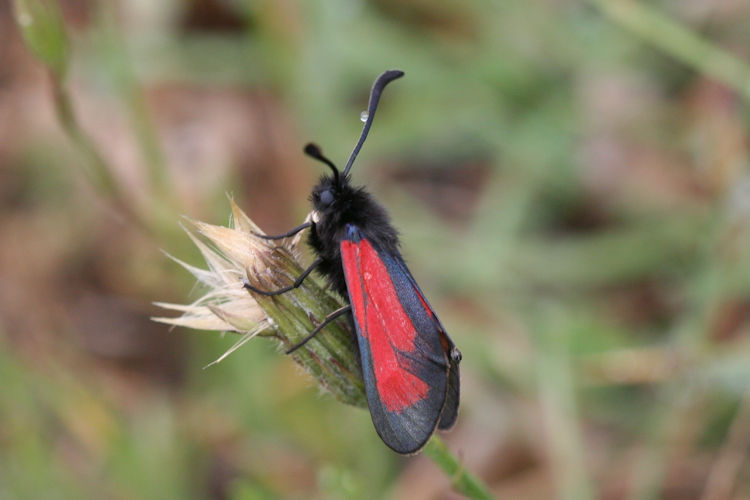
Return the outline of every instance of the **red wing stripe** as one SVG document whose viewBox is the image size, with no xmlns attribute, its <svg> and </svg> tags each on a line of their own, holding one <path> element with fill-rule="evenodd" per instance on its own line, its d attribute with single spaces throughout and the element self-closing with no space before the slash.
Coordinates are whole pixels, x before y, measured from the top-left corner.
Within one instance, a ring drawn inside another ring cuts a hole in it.
<svg viewBox="0 0 750 500">
<path fill-rule="evenodd" d="M 378 395 L 387 410 L 391 412 L 400 412 L 427 397 L 429 385 L 413 373 L 412 362 L 406 354 L 415 352 L 416 329 L 401 304 L 387 269 L 377 252 L 365 238 L 356 242 L 345 240 L 341 242 L 342 259 L 350 300 L 362 342 L 368 342 Z"/>
</svg>

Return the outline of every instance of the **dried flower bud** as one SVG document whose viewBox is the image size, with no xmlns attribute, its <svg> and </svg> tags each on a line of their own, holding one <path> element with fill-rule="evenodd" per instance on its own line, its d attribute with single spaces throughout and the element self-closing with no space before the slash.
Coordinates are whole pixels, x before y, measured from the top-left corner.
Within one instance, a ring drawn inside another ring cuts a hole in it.
<svg viewBox="0 0 750 500">
<path fill-rule="evenodd" d="M 181 312 L 181 316 L 173 318 L 157 317 L 155 321 L 192 328 L 235 332 L 241 335 L 240 339 L 215 362 L 219 362 L 236 349 L 255 336 L 275 337 L 285 349 L 297 344 L 330 313 L 343 305 L 341 298 L 321 285 L 312 277 L 308 277 L 301 286 L 289 292 L 275 296 L 262 296 L 251 292 L 243 286 L 243 279 L 259 289 L 274 290 L 292 284 L 305 268 L 299 261 L 300 236 L 280 241 L 270 241 L 257 236 L 261 231 L 231 199 L 233 218 L 231 227 L 223 227 L 190 220 L 186 230 L 206 261 L 208 269 L 200 269 L 174 258 L 209 289 L 201 298 L 188 305 L 157 303 L 160 307 Z M 341 402 L 358 406 L 366 406 L 366 399 L 353 334 L 345 317 L 326 326 L 324 330 L 290 356 L 316 379 Z"/>
</svg>

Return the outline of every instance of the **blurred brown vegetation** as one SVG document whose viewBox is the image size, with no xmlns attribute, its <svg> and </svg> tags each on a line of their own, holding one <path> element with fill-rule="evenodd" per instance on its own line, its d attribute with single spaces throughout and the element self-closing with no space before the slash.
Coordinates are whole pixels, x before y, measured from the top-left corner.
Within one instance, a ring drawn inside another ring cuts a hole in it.
<svg viewBox="0 0 750 500">
<path fill-rule="evenodd" d="M 198 296 L 192 279 L 160 251 L 200 266 L 199 256 L 179 227 L 180 214 L 218 224 L 228 219 L 227 191 L 263 229 L 275 234 L 298 224 L 308 211 L 306 196 L 321 168 L 302 156 L 301 145 L 313 139 L 333 158 L 345 159 L 359 131 L 359 119 L 372 79 L 384 69 L 398 66 L 407 76 L 390 90 L 353 175 L 387 205 L 403 235 L 406 258 L 464 355 L 461 416 L 447 443 L 502 498 L 737 499 L 750 498 L 750 272 L 749 79 L 743 89 L 715 79 L 684 43 L 670 52 L 669 32 L 636 13 L 637 30 L 625 28 L 596 1 L 525 2 L 265 1 L 109 2 L 60 0 L 72 56 L 64 83 L 82 128 L 100 153 L 122 193 L 119 202 L 92 183 L 82 167 L 92 160 L 68 136 L 55 113 L 52 76 L 24 43 L 7 1 L 0 8 L 0 498 L 452 498 L 449 479 L 424 457 L 398 458 L 379 442 L 366 412 L 335 403 L 266 340 L 253 341 L 216 366 L 202 370 L 234 342 L 228 337 L 176 330 L 151 322 L 152 301 L 188 302 Z M 642 1 L 650 9 L 737 60 L 750 76 L 750 3 L 738 0 Z"/>
</svg>

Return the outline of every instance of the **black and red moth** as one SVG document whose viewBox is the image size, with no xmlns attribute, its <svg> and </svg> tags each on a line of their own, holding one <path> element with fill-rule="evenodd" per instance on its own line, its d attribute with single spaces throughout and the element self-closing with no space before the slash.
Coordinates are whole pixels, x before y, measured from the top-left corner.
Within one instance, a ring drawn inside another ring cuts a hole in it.
<svg viewBox="0 0 750 500">
<path fill-rule="evenodd" d="M 347 314 L 354 324 L 369 408 L 376 431 L 389 447 L 400 454 L 411 454 L 421 449 L 436 429 L 449 429 L 455 423 L 459 400 L 459 362 L 462 356 L 448 335 L 408 269 L 400 253 L 398 236 L 384 208 L 362 188 L 350 185 L 349 171 L 369 132 L 381 94 L 386 85 L 405 74 L 398 70 L 389 70 L 380 75 L 372 85 L 366 123 L 342 174 L 314 143 L 305 147 L 306 154 L 326 164 L 333 173 L 322 177 L 312 191 L 311 198 L 314 209 L 312 220 L 280 235 L 263 237 L 270 239 L 283 239 L 309 228 L 308 243 L 318 256 L 292 285 L 275 291 L 259 290 L 245 281 L 246 288 L 263 295 L 277 295 L 295 289 L 314 269 L 325 276 L 337 292 L 348 301 L 348 305 L 330 313 L 320 325 L 288 352 L 299 348 L 333 320 Z"/>
</svg>

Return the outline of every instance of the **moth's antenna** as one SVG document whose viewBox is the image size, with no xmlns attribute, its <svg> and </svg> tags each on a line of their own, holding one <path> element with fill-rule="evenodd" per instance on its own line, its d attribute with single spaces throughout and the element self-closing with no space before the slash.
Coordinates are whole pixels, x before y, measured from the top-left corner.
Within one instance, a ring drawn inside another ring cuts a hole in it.
<svg viewBox="0 0 750 500">
<path fill-rule="evenodd" d="M 332 169 L 334 177 L 334 180 L 337 185 L 340 183 L 339 178 L 340 180 L 339 172 L 335 165 L 326 157 L 325 157 L 320 149 L 316 144 L 312 143 L 308 143 L 304 149 L 304 153 L 311 157 L 320 161 L 324 163 Z"/>
<path fill-rule="evenodd" d="M 404 75 L 404 72 L 400 70 L 388 70 L 381 74 L 375 81 L 371 90 L 370 95 L 367 113 L 367 118 L 359 139 L 355 147 L 350 156 L 343 173 L 344 177 L 346 177 L 364 142 L 367 136 L 375 114 L 381 94 L 386 85 L 392 81 Z"/>
</svg>

